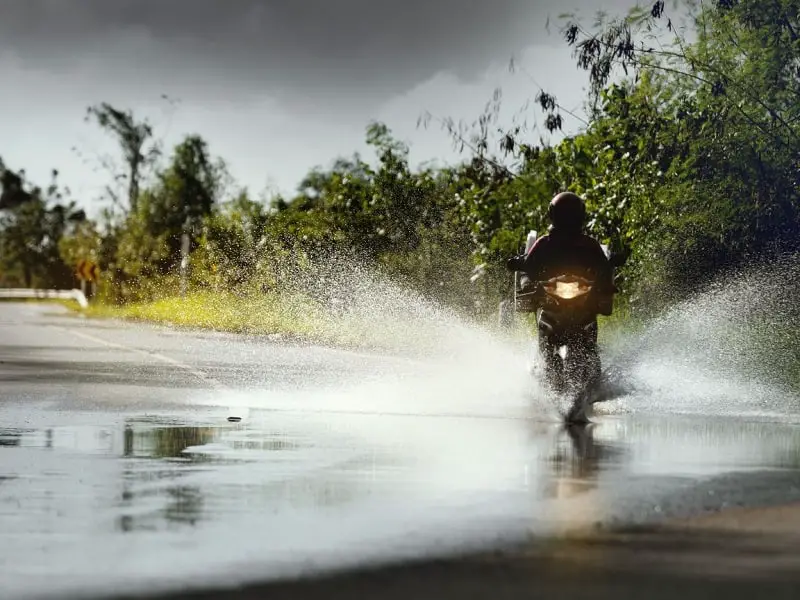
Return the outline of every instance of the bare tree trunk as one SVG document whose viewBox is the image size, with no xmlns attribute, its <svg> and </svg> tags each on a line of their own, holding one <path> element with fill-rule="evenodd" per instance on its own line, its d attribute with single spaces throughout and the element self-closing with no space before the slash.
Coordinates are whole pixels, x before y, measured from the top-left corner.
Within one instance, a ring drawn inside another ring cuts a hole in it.
<svg viewBox="0 0 800 600">
<path fill-rule="evenodd" d="M 129 204 L 131 212 L 135 212 L 138 204 L 139 188 L 139 170 L 141 165 L 141 161 L 137 159 L 130 164 L 130 173 L 129 196 Z"/>
</svg>

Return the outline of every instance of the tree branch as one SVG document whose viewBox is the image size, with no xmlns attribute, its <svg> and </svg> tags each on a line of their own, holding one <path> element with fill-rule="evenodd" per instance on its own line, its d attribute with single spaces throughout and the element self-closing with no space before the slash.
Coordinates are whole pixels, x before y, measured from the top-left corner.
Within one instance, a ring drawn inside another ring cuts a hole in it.
<svg viewBox="0 0 800 600">
<path fill-rule="evenodd" d="M 586 126 L 590 126 L 589 122 L 557 102 L 556 101 L 555 105 L 559 110 L 569 115 Z M 518 67 L 514 64 L 513 68 L 518 69 L 524 73 L 538 89 L 539 92 L 544 92 L 546 93 L 544 89 L 528 71 L 522 66 Z"/>
<path fill-rule="evenodd" d="M 477 158 L 491 165 L 498 170 L 503 172 L 511 178 L 516 178 L 516 174 L 503 164 L 486 155 L 477 148 L 472 143 L 465 139 L 461 133 L 455 129 L 451 120 L 444 119 L 428 114 L 429 118 L 439 123 L 454 138 L 465 148 L 470 149 Z"/>
<path fill-rule="evenodd" d="M 629 64 L 639 68 L 646 66 L 690 78 L 713 87 L 714 82 L 693 73 L 689 73 L 657 63 L 646 63 L 637 57 L 637 53 L 653 54 L 678 58 L 692 65 L 692 59 L 684 54 L 654 49 L 651 48 L 647 50 L 634 51 L 628 62 L 617 59 L 612 59 L 613 63 L 618 64 L 624 67 Z M 732 80 L 725 74 L 720 72 L 714 66 L 695 63 L 702 69 L 718 76 L 724 79 L 729 86 L 740 89 L 752 100 L 769 113 L 771 117 L 783 127 L 796 141 L 800 142 L 800 135 L 774 109 L 761 100 L 758 93 L 742 84 Z M 575 25 L 586 38 L 594 40 L 607 49 L 617 49 L 614 45 L 586 32 L 581 26 Z M 731 103 L 737 108 L 736 103 Z"/>
</svg>

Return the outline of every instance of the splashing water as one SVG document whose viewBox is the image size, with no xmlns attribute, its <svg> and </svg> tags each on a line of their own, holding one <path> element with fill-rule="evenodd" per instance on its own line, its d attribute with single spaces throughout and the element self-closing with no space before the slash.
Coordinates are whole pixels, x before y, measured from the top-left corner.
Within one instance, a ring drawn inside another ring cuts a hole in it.
<svg viewBox="0 0 800 600">
<path fill-rule="evenodd" d="M 367 267 L 351 257 L 329 257 L 293 274 L 290 292 L 310 297 L 321 309 L 317 315 L 322 336 L 351 343 L 356 347 L 376 351 L 373 360 L 378 373 L 358 381 L 344 374 L 340 383 L 327 381 L 305 393 L 293 392 L 290 399 L 274 391 L 259 391 L 260 404 L 274 407 L 281 404 L 311 406 L 324 410 L 345 410 L 396 413 L 472 415 L 518 418 L 529 416 L 552 418 L 556 413 L 528 372 L 530 340 L 513 339 L 478 323 L 406 287 L 372 267 Z M 377 359 L 388 355 L 395 360 Z"/>
<path fill-rule="evenodd" d="M 499 334 L 405 287 L 380 272 L 348 257 L 330 258 L 297 275 L 293 286 L 323 307 L 323 327 L 340 339 L 351 339 L 359 346 L 390 353 L 399 358 L 393 367 L 383 363 L 376 378 L 355 383 L 350 379 L 339 386 L 311 391 L 305 401 L 325 409 L 512 417 L 557 418 L 552 397 L 530 373 L 533 339 Z M 626 412 L 662 412 L 773 418 L 800 417 L 800 399 L 788 374 L 799 373 L 798 310 L 794 292 L 800 279 L 800 259 L 795 257 L 766 268 L 754 268 L 719 282 L 686 301 L 676 305 L 635 332 L 623 331 L 601 349 L 606 382 L 595 406 L 595 414 Z M 270 407 L 280 399 L 271 397 Z"/>
<path fill-rule="evenodd" d="M 622 388 L 621 397 L 608 406 L 609 410 L 667 412 L 760 418 L 800 419 L 800 396 L 797 391 L 797 375 L 800 368 L 800 351 L 797 291 L 800 280 L 800 258 L 791 257 L 765 268 L 750 268 L 733 277 L 717 282 L 705 291 L 675 306 L 645 326 L 642 333 L 618 336 L 608 349 L 606 359 L 613 377 Z"/>
</svg>

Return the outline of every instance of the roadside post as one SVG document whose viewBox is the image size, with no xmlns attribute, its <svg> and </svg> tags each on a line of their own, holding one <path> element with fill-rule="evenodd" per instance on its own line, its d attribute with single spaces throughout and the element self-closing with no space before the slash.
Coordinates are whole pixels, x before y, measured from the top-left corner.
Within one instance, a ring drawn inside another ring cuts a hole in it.
<svg viewBox="0 0 800 600">
<path fill-rule="evenodd" d="M 189 259 L 189 255 L 191 239 L 188 233 L 184 232 L 181 239 L 181 251 L 180 274 L 180 293 L 181 297 L 185 297 L 187 292 L 188 282 Z"/>
</svg>

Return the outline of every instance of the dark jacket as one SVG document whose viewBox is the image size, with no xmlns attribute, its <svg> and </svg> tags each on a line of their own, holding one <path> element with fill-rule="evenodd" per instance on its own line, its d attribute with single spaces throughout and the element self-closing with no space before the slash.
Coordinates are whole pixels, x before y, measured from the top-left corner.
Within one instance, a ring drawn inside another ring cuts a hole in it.
<svg viewBox="0 0 800 600">
<path fill-rule="evenodd" d="M 539 282 L 568 273 L 585 276 L 596 281 L 599 293 L 614 293 L 612 267 L 601 245 L 594 239 L 579 232 L 564 232 L 554 229 L 548 234 L 538 239 L 521 262 L 519 270 L 523 272 L 534 282 Z"/>
</svg>

